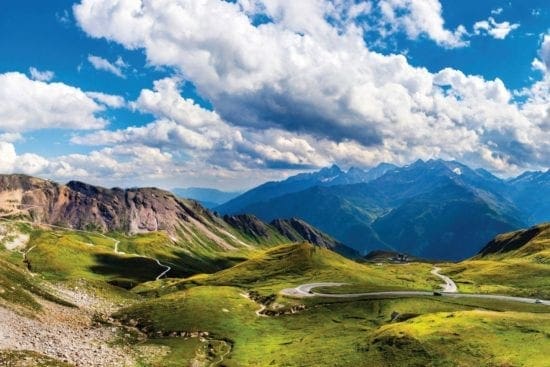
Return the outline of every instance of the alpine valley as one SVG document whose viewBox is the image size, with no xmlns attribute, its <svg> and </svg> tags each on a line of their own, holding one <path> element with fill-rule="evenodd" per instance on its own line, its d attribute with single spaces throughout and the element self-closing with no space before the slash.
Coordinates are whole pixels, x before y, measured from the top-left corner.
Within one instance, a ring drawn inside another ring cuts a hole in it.
<svg viewBox="0 0 550 367">
<path fill-rule="evenodd" d="M 0 0 L 0 367 L 550 367 L 550 0 L 70 0 L 38 1 Z"/>
<path fill-rule="evenodd" d="M 381 165 L 368 172 L 353 168 L 344 173 L 337 166 L 256 187 L 212 211 L 196 202 L 156 188 L 108 189 L 74 181 L 65 185 L 25 175 L 0 175 L 0 366 L 464 366 L 481 359 L 489 366 L 546 366 L 550 328 L 550 223 L 517 230 L 531 221 L 544 219 L 545 211 L 536 210 L 549 198 L 540 193 L 549 186 L 543 173 L 528 173 L 512 180 L 501 180 L 481 170 L 473 170 L 456 162 L 420 161 L 405 167 Z M 306 219 L 334 235 L 339 241 L 308 223 Z"/>
</svg>

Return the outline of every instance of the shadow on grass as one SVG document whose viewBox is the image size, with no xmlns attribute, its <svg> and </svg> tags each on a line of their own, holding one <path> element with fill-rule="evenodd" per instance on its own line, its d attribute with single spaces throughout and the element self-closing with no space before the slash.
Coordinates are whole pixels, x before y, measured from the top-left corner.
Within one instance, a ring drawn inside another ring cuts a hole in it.
<svg viewBox="0 0 550 367">
<path fill-rule="evenodd" d="M 167 275 L 170 277 L 183 278 L 198 274 L 211 274 L 231 267 L 248 259 L 244 257 L 234 256 L 221 257 L 218 253 L 216 258 L 207 256 L 197 257 L 183 251 L 177 251 L 172 254 L 176 257 L 157 256 L 157 258 L 161 263 L 169 265 L 172 269 Z"/>
<path fill-rule="evenodd" d="M 94 256 L 97 264 L 89 268 L 93 273 L 109 276 L 112 278 L 108 283 L 124 288 L 129 289 L 141 283 L 153 280 L 166 269 L 158 265 L 154 260 L 143 257 L 122 257 L 112 254 L 98 254 Z"/>
</svg>

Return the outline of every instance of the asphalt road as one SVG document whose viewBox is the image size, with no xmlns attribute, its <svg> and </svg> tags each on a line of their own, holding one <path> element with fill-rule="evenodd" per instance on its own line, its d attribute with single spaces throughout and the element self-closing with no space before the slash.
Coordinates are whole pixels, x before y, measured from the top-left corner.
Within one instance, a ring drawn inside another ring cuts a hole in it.
<svg viewBox="0 0 550 367">
<path fill-rule="evenodd" d="M 516 302 L 546 305 L 550 307 L 550 300 L 543 300 L 532 298 L 499 295 L 483 294 L 479 294 L 459 293 L 456 284 L 449 277 L 439 274 L 440 269 L 436 267 L 430 272 L 444 280 L 443 288 L 440 292 L 418 291 L 392 291 L 374 292 L 360 293 L 338 294 L 331 294 L 314 292 L 314 288 L 329 287 L 335 287 L 344 285 L 348 283 L 335 283 L 329 282 L 304 284 L 294 288 L 283 289 L 280 293 L 285 296 L 296 298 L 318 297 L 335 298 L 355 298 L 359 297 L 366 298 L 391 297 L 396 296 L 407 297 L 430 296 L 436 296 L 458 298 L 466 298 L 489 299 Z"/>
</svg>

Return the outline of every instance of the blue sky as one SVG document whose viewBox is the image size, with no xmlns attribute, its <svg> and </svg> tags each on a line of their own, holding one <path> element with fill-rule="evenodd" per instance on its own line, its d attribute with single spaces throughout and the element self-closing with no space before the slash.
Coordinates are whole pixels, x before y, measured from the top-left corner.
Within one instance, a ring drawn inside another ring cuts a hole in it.
<svg viewBox="0 0 550 367">
<path fill-rule="evenodd" d="M 160 2 L 124 0 L 116 1 L 97 0 L 55 1 L 3 1 L 0 5 L 0 93 L 4 106 L 0 106 L 0 168 L 1 172 L 23 172 L 63 180 L 75 178 L 108 185 L 208 186 L 236 189 L 331 164 L 368 167 L 383 161 L 404 164 L 419 158 L 456 159 L 507 177 L 528 169 L 547 169 L 550 164 L 549 129 L 550 6 L 543 0 L 515 1 L 388 0 L 370 1 L 336 0 L 306 0 L 299 2 L 280 0 L 201 1 L 167 0 Z"/>
</svg>

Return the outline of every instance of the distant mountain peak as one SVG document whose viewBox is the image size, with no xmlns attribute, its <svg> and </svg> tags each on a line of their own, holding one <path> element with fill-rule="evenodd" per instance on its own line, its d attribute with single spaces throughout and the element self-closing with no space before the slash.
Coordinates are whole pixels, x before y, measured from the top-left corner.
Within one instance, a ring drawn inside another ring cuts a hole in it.
<svg viewBox="0 0 550 367">
<path fill-rule="evenodd" d="M 338 165 L 334 164 L 329 167 L 322 168 L 321 170 L 316 173 L 320 174 L 340 174 L 344 173 Z"/>
</svg>

